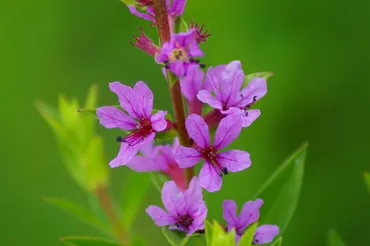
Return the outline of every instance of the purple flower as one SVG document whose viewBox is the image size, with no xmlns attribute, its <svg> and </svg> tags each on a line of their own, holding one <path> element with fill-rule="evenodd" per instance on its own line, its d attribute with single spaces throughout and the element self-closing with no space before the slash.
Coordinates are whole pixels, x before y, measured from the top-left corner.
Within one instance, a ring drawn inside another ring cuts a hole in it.
<svg viewBox="0 0 370 246">
<path fill-rule="evenodd" d="M 128 114 L 113 106 L 108 106 L 97 108 L 97 115 L 100 121 L 100 124 L 107 128 L 119 128 L 126 131 L 130 131 L 131 133 L 124 137 L 118 137 L 117 141 L 122 143 L 118 156 L 109 163 L 110 167 L 117 167 L 127 163 L 134 157 L 141 146 L 147 142 L 153 141 L 155 137 L 155 133 L 165 130 L 167 125 L 165 117 L 167 113 L 166 111 L 159 111 L 152 115 L 153 103 L 153 93 L 144 82 L 140 81 L 132 88 L 117 82 L 113 82 L 109 84 L 111 91 L 117 94 L 121 106 Z"/>
<path fill-rule="evenodd" d="M 188 67 L 192 64 L 197 64 L 200 62 L 196 60 L 195 61 L 194 57 L 200 57 L 204 55 L 204 54 L 200 49 L 197 42 L 195 37 L 196 29 L 192 28 L 187 32 L 183 33 L 173 34 L 169 42 L 164 43 L 160 52 L 157 56 L 156 60 L 161 63 L 165 63 L 167 68 L 172 72 L 179 77 L 183 76 L 187 73 Z"/>
<path fill-rule="evenodd" d="M 156 53 L 160 52 L 160 48 L 154 44 L 152 40 L 148 37 L 145 34 L 142 28 L 140 28 L 140 36 L 136 37 L 138 36 L 133 35 L 135 42 L 136 43 L 130 42 L 130 44 L 137 47 L 145 52 L 150 55 L 154 57 Z"/>
<path fill-rule="evenodd" d="M 204 222 L 208 211 L 204 201 L 203 200 L 202 190 L 197 177 L 193 177 L 189 185 L 189 188 L 183 192 L 176 185 L 174 181 L 167 181 L 162 188 L 162 202 L 167 211 L 167 212 L 157 206 L 149 206 L 146 210 L 147 214 L 153 219 L 156 225 L 161 226 L 170 226 L 169 228 L 173 230 L 178 230 L 186 232 L 188 236 L 198 230 L 204 229 Z"/>
<path fill-rule="evenodd" d="M 228 231 L 235 229 L 238 243 L 240 238 L 244 233 L 247 227 L 258 220 L 260 215 L 259 209 L 263 204 L 263 200 L 258 199 L 255 201 L 249 201 L 244 204 L 239 216 L 236 215 L 237 207 L 236 203 L 232 200 L 225 200 L 223 203 L 223 217 L 226 221 L 228 225 L 227 227 Z M 255 233 L 254 237 L 253 244 L 263 244 L 271 242 L 274 238 L 279 232 L 278 226 L 274 225 L 263 225 L 258 227 Z"/>
<path fill-rule="evenodd" d="M 212 86 L 208 83 L 203 83 L 204 72 L 196 65 L 192 65 L 188 67 L 187 75 L 185 76 L 180 78 L 180 81 L 181 91 L 185 98 L 187 99 L 188 103 L 189 113 L 191 114 L 193 113 L 201 115 L 202 111 L 202 104 L 197 97 L 198 92 L 202 89 L 208 90 L 210 91 L 212 90 Z"/>
<path fill-rule="evenodd" d="M 169 176 L 176 184 L 181 190 L 185 190 L 186 186 L 186 182 L 185 177 L 184 170 L 180 168 L 174 158 L 174 154 L 177 150 L 179 146 L 178 138 L 175 138 L 174 141 L 173 146 L 167 145 L 153 146 L 152 142 L 149 142 L 142 146 L 140 150 L 143 155 L 141 156 L 136 156 L 126 165 L 131 169 L 138 172 L 144 172 L 159 171 Z"/>
<path fill-rule="evenodd" d="M 220 111 L 223 115 L 230 115 L 237 114 L 242 116 L 243 122 L 243 127 L 247 127 L 260 116 L 260 111 L 256 109 L 252 110 L 248 110 L 254 102 L 263 97 L 267 92 L 267 86 L 266 81 L 262 78 L 254 78 L 245 88 L 241 90 L 244 79 L 244 73 L 241 67 L 240 61 L 234 61 L 226 65 L 221 65 L 214 68 L 209 68 L 207 72 L 206 79 L 212 85 L 215 96 L 206 90 L 201 90 L 198 94 L 199 100 L 208 104 L 215 109 Z"/>
<path fill-rule="evenodd" d="M 136 5 L 139 7 L 146 7 L 143 12 L 138 11 L 136 7 L 137 6 L 128 6 L 130 12 L 135 15 L 143 19 L 151 21 L 155 23 L 156 22 L 155 18 L 155 14 L 153 6 L 153 1 L 151 0 L 137 0 L 138 4 Z M 173 26 L 175 21 L 177 17 L 181 16 L 183 14 L 186 2 L 186 0 L 173 0 L 171 5 L 170 0 L 166 0 L 167 9 L 171 30 L 173 30 Z"/>
<path fill-rule="evenodd" d="M 186 168 L 191 167 L 198 163 L 203 158 L 205 162 L 200 171 L 199 177 L 201 186 L 210 192 L 218 191 L 221 187 L 222 183 L 222 174 L 228 174 L 228 172 L 238 172 L 248 168 L 251 164 L 250 156 L 249 153 L 239 150 L 232 150 L 220 153 L 218 151 L 229 145 L 232 141 L 238 137 L 242 128 L 242 124 L 241 117 L 237 115 L 232 115 L 222 119 L 216 131 L 213 146 L 210 142 L 210 136 L 207 124 L 205 122 L 201 116 L 192 113 L 186 120 L 186 128 L 189 135 L 195 142 L 194 147 L 188 147 L 180 146 L 175 156 L 175 158 L 181 168 Z"/>
</svg>

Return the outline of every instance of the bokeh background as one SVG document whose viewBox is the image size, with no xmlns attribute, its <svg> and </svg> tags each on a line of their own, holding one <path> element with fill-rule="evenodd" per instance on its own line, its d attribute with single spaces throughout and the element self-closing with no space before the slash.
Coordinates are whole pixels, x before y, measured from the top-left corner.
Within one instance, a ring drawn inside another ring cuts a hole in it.
<svg viewBox="0 0 370 246">
<path fill-rule="evenodd" d="M 348 245 L 370 245 L 370 197 L 365 188 L 362 175 L 365 170 L 370 171 L 370 109 L 370 31 L 370 1 L 366 0 L 257 1 L 247 0 L 188 0 L 185 18 L 203 23 L 214 34 L 201 48 L 207 53 L 202 61 L 208 65 L 224 64 L 234 60 L 241 60 L 246 73 L 271 70 L 276 75 L 269 80 L 269 91 L 266 97 L 258 103 L 262 115 L 233 146 L 245 149 L 251 153 L 254 163 L 251 169 L 225 178 L 222 191 L 208 196 L 211 209 L 208 217 L 221 219 L 221 203 L 224 198 L 236 199 L 240 204 L 247 200 L 255 190 L 285 158 L 305 141 L 310 143 L 302 192 L 297 211 L 284 237 L 284 246 L 323 246 L 328 228 L 336 228 Z M 69 177 L 62 163 L 54 136 L 32 104 L 39 98 L 56 106 L 58 93 L 78 97 L 82 102 L 91 84 L 96 84 L 100 90 L 99 104 L 116 104 L 116 97 L 108 90 L 108 83 L 117 80 L 131 85 L 138 80 L 146 81 L 154 91 L 156 107 L 170 110 L 167 88 L 159 67 L 144 53 L 128 44 L 132 34 L 139 34 L 138 27 L 142 26 L 147 30 L 152 29 L 147 22 L 130 15 L 126 7 L 117 0 L 35 0 L 31 1 L 0 1 L 1 98 L 1 167 L 0 192 L 1 230 L 0 245 L 31 245 L 46 246 L 61 245 L 57 238 L 67 235 L 100 235 L 95 231 L 41 201 L 44 196 L 66 197 L 84 203 L 85 195 Z M 136 222 L 137 233 L 147 236 L 152 245 L 166 245 L 158 227 L 143 213 Z M 118 150 L 114 137 L 118 134 L 99 127 L 99 131 L 105 140 L 108 159 L 113 158 Z M 117 195 L 128 169 L 120 168 L 111 170 L 114 186 L 112 192 Z M 152 187 L 143 205 L 160 202 L 157 194 Z M 148 32 L 154 40 L 154 30 Z"/>
</svg>

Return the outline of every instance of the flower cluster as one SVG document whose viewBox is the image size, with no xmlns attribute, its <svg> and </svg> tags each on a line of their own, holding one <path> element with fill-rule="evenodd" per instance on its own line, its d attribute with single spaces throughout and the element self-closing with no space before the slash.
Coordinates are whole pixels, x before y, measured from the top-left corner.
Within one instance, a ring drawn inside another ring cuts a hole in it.
<svg viewBox="0 0 370 246">
<path fill-rule="evenodd" d="M 97 114 L 101 125 L 107 128 L 121 128 L 126 135 L 116 138 L 121 145 L 118 155 L 110 163 L 111 168 L 126 165 L 133 170 L 139 172 L 160 172 L 168 176 L 170 180 L 165 183 L 162 190 L 162 200 L 166 211 L 156 206 L 150 206 L 145 210 L 158 226 L 168 226 L 172 229 L 183 231 L 190 234 L 204 230 L 204 223 L 208 211 L 202 195 L 202 188 L 209 192 L 220 191 L 222 184 L 222 178 L 230 173 L 243 171 L 251 166 L 250 154 L 242 150 L 223 150 L 238 137 L 243 129 L 249 126 L 260 116 L 259 109 L 251 109 L 255 102 L 264 96 L 267 91 L 266 81 L 262 78 L 255 78 L 246 85 L 244 83 L 245 76 L 240 61 L 233 61 L 227 64 L 211 67 L 204 72 L 205 65 L 195 58 L 205 56 L 198 44 L 205 42 L 210 35 L 208 31 L 203 33 L 204 26 L 192 23 L 188 32 L 174 33 L 178 20 L 184 12 L 185 0 L 167 1 L 167 16 L 169 29 L 171 33 L 169 40 L 161 45 L 155 45 L 142 29 L 139 37 L 135 37 L 136 42 L 132 44 L 152 56 L 156 63 L 162 64 L 166 78 L 171 86 L 179 84 L 178 88 L 186 99 L 189 114 L 183 122 L 175 117 L 174 123 L 167 117 L 167 111 L 153 110 L 154 94 L 145 83 L 139 80 L 133 88 L 118 82 L 110 83 L 110 89 L 118 96 L 120 107 L 108 106 L 97 108 Z M 259 210 L 263 203 L 261 198 L 244 204 L 239 217 L 236 216 L 236 202 L 226 199 L 223 204 L 223 216 L 227 223 L 226 230 L 235 229 L 238 241 L 248 226 L 259 219 Z M 164 23 L 157 23 L 155 4 L 150 0 L 137 0 L 135 6 L 129 6 L 130 12 L 159 26 Z M 260 244 L 271 242 L 280 231 L 276 225 L 263 225 L 257 228 L 253 243 Z M 173 145 L 159 145 L 159 133 L 177 130 L 179 138 L 173 139 Z M 198 176 L 187 177 L 185 169 L 190 170 L 199 163 L 203 163 Z M 182 98 L 178 96 L 172 99 L 182 102 Z M 190 140 L 184 142 L 184 135 Z"/>
</svg>

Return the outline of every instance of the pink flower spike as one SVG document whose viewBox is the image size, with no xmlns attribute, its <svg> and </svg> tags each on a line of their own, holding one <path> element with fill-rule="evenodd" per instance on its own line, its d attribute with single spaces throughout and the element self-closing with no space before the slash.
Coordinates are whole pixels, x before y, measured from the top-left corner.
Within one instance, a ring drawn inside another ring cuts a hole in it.
<svg viewBox="0 0 370 246">
<path fill-rule="evenodd" d="M 159 53 L 156 58 L 157 62 L 164 63 L 169 70 L 179 77 L 185 76 L 190 65 L 195 65 L 199 66 L 199 61 L 194 59 L 196 57 L 200 57 L 204 55 L 204 54 L 200 49 L 196 41 L 195 36 L 196 29 L 191 29 L 187 32 L 183 33 L 173 34 L 169 42 L 164 43 Z"/>
<path fill-rule="evenodd" d="M 201 187 L 205 188 L 207 191 L 212 192 L 218 191 L 221 187 L 222 183 L 222 176 L 226 175 L 230 172 L 238 172 L 250 167 L 251 163 L 249 153 L 239 150 L 232 150 L 225 152 L 218 152 L 222 149 L 229 145 L 232 141 L 238 137 L 242 128 L 242 118 L 238 115 L 231 115 L 222 119 L 216 131 L 215 137 L 213 146 L 210 142 L 210 137 L 208 127 L 201 115 L 193 114 L 186 119 L 185 125 L 189 135 L 194 141 L 194 147 L 188 147 L 180 146 L 175 155 L 175 158 L 181 168 L 185 168 L 193 166 L 202 159 L 204 160 L 204 164 L 200 172 L 199 178 Z"/>
<path fill-rule="evenodd" d="M 154 57 L 156 53 L 160 52 L 160 48 L 154 44 L 152 40 L 148 37 L 145 34 L 142 28 L 140 26 L 140 36 L 137 36 L 133 35 L 135 42 L 130 42 L 130 44 L 142 50 L 148 54 Z"/>
<path fill-rule="evenodd" d="M 113 82 L 109 85 L 112 92 L 116 93 L 120 101 L 120 105 L 124 111 L 111 106 L 105 107 L 101 107 L 97 109 L 97 115 L 102 125 L 107 128 L 119 128 L 125 131 L 130 131 L 130 134 L 124 137 L 118 137 L 116 141 L 121 142 L 121 147 L 118 156 L 110 162 L 110 167 L 116 167 L 127 164 L 136 154 L 142 145 L 153 141 L 156 133 L 165 130 L 167 123 L 165 116 L 167 112 L 163 111 L 158 111 L 156 114 L 152 115 L 153 105 L 153 93 L 144 82 L 140 81 L 132 88 L 117 82 Z"/>
<path fill-rule="evenodd" d="M 237 242 L 244 233 L 248 226 L 257 221 L 258 221 L 260 214 L 259 210 L 263 203 L 263 199 L 258 199 L 255 201 L 249 201 L 244 204 L 239 216 L 236 215 L 237 206 L 235 202 L 231 200 L 225 200 L 223 203 L 223 217 L 227 223 L 227 230 L 230 231 L 235 228 L 237 238 Z M 263 225 L 258 227 L 254 235 L 253 244 L 263 244 L 271 242 L 279 233 L 279 228 L 275 225 Z"/>
<path fill-rule="evenodd" d="M 193 177 L 187 190 L 183 191 L 177 187 L 174 181 L 167 181 L 162 188 L 162 201 L 167 212 L 161 208 L 156 206 L 149 206 L 146 210 L 147 214 L 153 219 L 156 225 L 161 226 L 169 226 L 170 229 L 182 231 L 187 233 L 188 236 L 199 230 L 204 230 L 204 222 L 206 218 L 208 210 L 203 199 L 202 190 L 199 184 L 199 181 L 197 177 Z"/>
</svg>

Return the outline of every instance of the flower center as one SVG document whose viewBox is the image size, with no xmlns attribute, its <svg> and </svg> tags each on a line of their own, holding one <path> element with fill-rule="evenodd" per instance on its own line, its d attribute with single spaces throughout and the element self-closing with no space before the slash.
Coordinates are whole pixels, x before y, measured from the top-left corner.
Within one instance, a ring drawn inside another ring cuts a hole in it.
<svg viewBox="0 0 370 246">
<path fill-rule="evenodd" d="M 175 49 L 170 53 L 169 58 L 170 62 L 181 61 L 185 62 L 189 62 L 190 60 L 190 58 L 187 51 L 183 48 L 179 48 Z"/>
<path fill-rule="evenodd" d="M 177 227 L 180 227 L 184 229 L 188 229 L 188 228 L 192 223 L 194 220 L 189 214 L 185 214 L 187 215 L 179 216 L 176 224 Z"/>
<path fill-rule="evenodd" d="M 204 159 L 213 166 L 216 172 L 222 177 L 223 174 L 227 175 L 228 173 L 228 172 L 227 168 L 222 166 L 217 159 L 217 149 L 213 146 L 211 145 L 210 147 L 201 149 L 199 148 L 198 150 L 201 154 L 203 158 Z"/>
<path fill-rule="evenodd" d="M 121 137 L 117 137 L 117 142 L 125 142 L 129 144 L 131 146 L 135 145 L 141 142 L 149 135 L 153 132 L 155 132 L 155 131 L 152 127 L 151 121 L 149 119 L 143 118 L 139 120 L 138 124 L 137 129 L 133 131 L 129 134 L 123 138 Z"/>
</svg>

